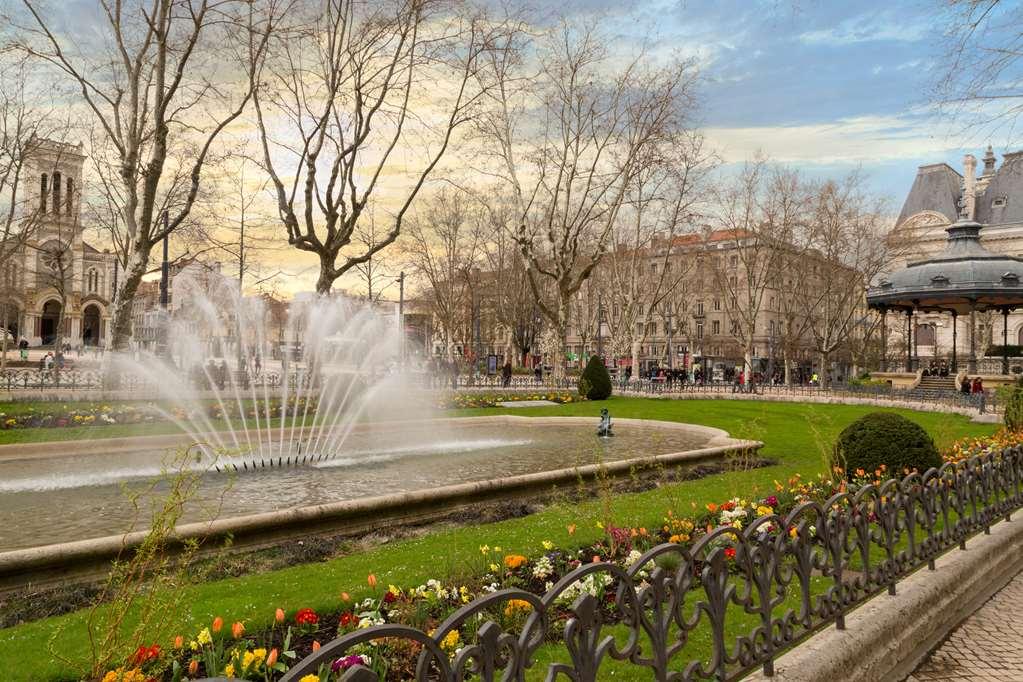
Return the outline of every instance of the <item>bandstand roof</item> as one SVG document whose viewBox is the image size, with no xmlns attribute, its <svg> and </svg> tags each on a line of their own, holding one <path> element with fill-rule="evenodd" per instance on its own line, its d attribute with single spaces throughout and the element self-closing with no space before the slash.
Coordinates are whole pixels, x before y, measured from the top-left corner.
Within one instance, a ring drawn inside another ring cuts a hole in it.
<svg viewBox="0 0 1023 682">
<path fill-rule="evenodd" d="M 979 235 L 982 224 L 962 218 L 947 228 L 948 238 L 946 247 L 940 254 L 925 260 L 909 263 L 906 268 L 882 278 L 866 292 L 868 306 L 876 309 L 899 310 L 945 311 L 967 314 L 972 310 L 978 310 L 1023 308 L 1023 259 L 991 252 L 981 244 Z"/>
</svg>

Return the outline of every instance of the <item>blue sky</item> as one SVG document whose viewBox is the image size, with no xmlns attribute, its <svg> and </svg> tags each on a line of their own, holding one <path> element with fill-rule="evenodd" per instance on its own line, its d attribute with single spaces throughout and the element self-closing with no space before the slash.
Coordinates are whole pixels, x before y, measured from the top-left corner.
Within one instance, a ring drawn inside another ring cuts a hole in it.
<svg viewBox="0 0 1023 682">
<path fill-rule="evenodd" d="M 709 139 L 728 165 L 737 164 L 761 150 L 773 159 L 801 168 L 810 175 L 841 175 L 861 166 L 874 190 L 891 197 L 896 212 L 913 181 L 918 164 L 946 161 L 959 170 L 964 152 L 980 156 L 989 141 L 998 155 L 1005 150 L 1006 140 L 979 132 L 964 134 L 962 123 L 937 115 L 929 104 L 930 91 L 941 66 L 947 18 L 941 0 L 912 0 L 908 2 L 813 0 L 643 0 L 626 10 L 606 0 L 578 0 L 569 7 L 580 12 L 604 13 L 607 24 L 651 51 L 663 53 L 675 49 L 699 59 L 704 75 L 701 120 Z"/>
</svg>

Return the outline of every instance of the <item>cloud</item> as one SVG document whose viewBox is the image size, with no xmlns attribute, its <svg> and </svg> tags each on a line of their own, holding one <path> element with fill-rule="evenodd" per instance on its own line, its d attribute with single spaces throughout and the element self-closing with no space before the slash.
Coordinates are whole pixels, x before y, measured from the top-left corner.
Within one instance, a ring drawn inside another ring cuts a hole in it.
<svg viewBox="0 0 1023 682">
<path fill-rule="evenodd" d="M 919 42 L 931 32 L 931 27 L 922 22 L 905 23 L 889 11 L 874 11 L 845 19 L 835 26 L 801 33 L 797 37 L 799 41 L 807 45 L 844 46 L 859 43 L 880 41 L 903 42 Z"/>
<path fill-rule="evenodd" d="M 741 162 L 761 151 L 773 160 L 784 163 L 810 163 L 822 165 L 843 165 L 868 164 L 893 160 L 942 159 L 953 149 L 959 149 L 961 144 L 977 146 L 981 141 L 957 140 L 953 142 L 940 135 L 940 129 L 923 115 L 908 114 L 904 116 L 862 116 L 821 123 L 784 126 L 710 127 L 706 129 L 707 138 L 718 149 L 726 162 Z"/>
</svg>

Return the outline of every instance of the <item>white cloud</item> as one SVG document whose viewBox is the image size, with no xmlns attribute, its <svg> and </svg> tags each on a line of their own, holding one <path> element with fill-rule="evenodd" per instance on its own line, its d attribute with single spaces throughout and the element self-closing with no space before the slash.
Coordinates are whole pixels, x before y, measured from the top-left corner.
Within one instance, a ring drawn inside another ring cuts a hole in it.
<svg viewBox="0 0 1023 682">
<path fill-rule="evenodd" d="M 962 145 L 972 148 L 982 144 L 982 140 L 949 140 L 943 133 L 943 129 L 925 119 L 895 116 L 866 116 L 839 120 L 829 123 L 788 126 L 767 126 L 736 128 L 711 127 L 705 130 L 709 142 L 718 150 L 726 162 L 741 162 L 761 151 L 773 160 L 785 163 L 845 164 L 868 164 L 888 160 L 930 158 L 942 158 L 949 149 L 957 149 Z"/>
<path fill-rule="evenodd" d="M 797 39 L 806 44 L 839 46 L 874 41 L 894 41 L 915 42 L 924 38 L 931 29 L 922 22 L 916 22 L 908 25 L 894 16 L 891 11 L 867 13 L 844 20 L 835 27 L 805 32 L 799 35 Z"/>
</svg>

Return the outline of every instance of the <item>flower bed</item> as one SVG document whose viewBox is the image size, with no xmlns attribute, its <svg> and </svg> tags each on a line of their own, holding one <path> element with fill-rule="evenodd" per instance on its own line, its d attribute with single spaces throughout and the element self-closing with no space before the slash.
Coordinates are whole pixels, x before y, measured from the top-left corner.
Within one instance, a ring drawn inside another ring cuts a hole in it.
<svg viewBox="0 0 1023 682">
<path fill-rule="evenodd" d="M 319 613 L 303 607 L 289 613 L 278 607 L 270 626 L 248 633 L 244 622 L 236 622 L 229 629 L 221 617 L 189 636 L 177 636 L 172 643 L 144 643 L 124 664 L 104 677 L 104 682 L 183 679 L 220 675 L 249 680 L 277 680 L 297 662 L 336 637 L 379 624 L 401 624 L 432 633 L 456 610 L 479 598 L 510 587 L 538 594 L 548 592 L 562 577 L 588 563 L 609 562 L 624 568 L 636 565 L 645 551 L 663 543 L 676 543 L 690 548 L 700 539 L 725 525 L 740 530 L 762 517 L 786 515 L 804 502 L 824 502 L 840 491 L 854 492 L 864 485 L 875 485 L 895 476 L 883 466 L 874 472 L 857 471 L 848 481 L 841 470 L 808 481 L 796 475 L 783 484 L 775 480 L 773 495 L 736 497 L 683 512 L 667 509 L 658 528 L 622 527 L 600 522 L 601 540 L 572 547 L 559 547 L 542 540 L 529 555 L 505 552 L 499 545 L 482 545 L 466 580 L 458 584 L 446 584 L 434 578 L 416 586 L 379 585 L 373 573 L 366 580 L 371 595 L 358 600 L 341 591 L 335 609 Z M 386 680 L 412 680 L 422 646 L 410 640 L 378 639 L 348 649 L 345 655 L 321 666 L 317 673 L 301 678 L 304 682 L 336 682 L 351 666 L 366 666 Z M 590 594 L 601 604 L 603 621 L 614 624 L 620 616 L 613 608 L 617 583 L 608 573 L 592 573 L 560 593 L 555 603 L 555 626 L 546 632 L 556 641 L 569 617 L 569 608 L 580 595 Z M 1023 442 L 1023 434 L 1002 431 L 988 438 L 958 441 L 943 456 L 949 462 Z M 492 620 L 506 632 L 520 631 L 534 608 L 528 601 L 514 599 L 501 602 L 476 623 Z M 474 624 L 445 633 L 438 646 L 451 657 L 475 640 Z M 737 572 L 736 551 L 725 534 L 711 540 L 721 547 L 733 573 Z M 767 533 L 797 535 L 797 528 L 783 528 L 773 521 L 763 527 Z M 653 562 L 636 573 L 641 590 L 654 566 Z M 573 524 L 566 529 L 572 537 L 577 529 Z M 812 524 L 806 532 L 817 533 Z"/>
<path fill-rule="evenodd" d="M 499 403 L 504 402 L 533 401 L 544 400 L 560 404 L 578 402 L 585 399 L 569 392 L 559 391 L 551 392 L 509 393 L 453 393 L 445 395 L 438 404 L 439 409 L 448 409 L 485 408 L 497 407 Z"/>
</svg>

